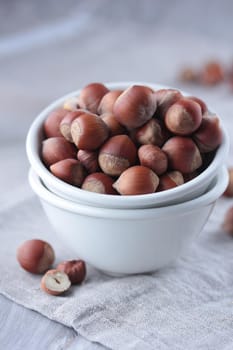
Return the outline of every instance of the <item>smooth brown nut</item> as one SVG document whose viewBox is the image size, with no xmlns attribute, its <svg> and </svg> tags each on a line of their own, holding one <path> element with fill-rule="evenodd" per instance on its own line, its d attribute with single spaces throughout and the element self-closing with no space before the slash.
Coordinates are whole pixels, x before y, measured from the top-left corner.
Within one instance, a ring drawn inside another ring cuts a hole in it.
<svg viewBox="0 0 233 350">
<path fill-rule="evenodd" d="M 98 162 L 103 172 L 109 175 L 113 176 L 117 176 L 121 174 L 125 170 L 136 163 L 137 154 L 137 150 L 135 145 L 130 138 L 126 135 L 116 135 L 107 140 L 101 148 L 99 152 Z"/>
<path fill-rule="evenodd" d="M 228 171 L 229 176 L 229 180 L 227 188 L 224 193 L 224 196 L 229 197 L 233 197 L 233 168 L 229 168 Z"/>
<path fill-rule="evenodd" d="M 198 130 L 193 134 L 193 138 L 195 141 L 200 151 L 203 153 L 209 152 L 214 150 L 221 144 L 223 136 L 218 117 L 216 116 L 204 116 L 201 124 Z"/>
<path fill-rule="evenodd" d="M 95 150 L 101 146 L 108 137 L 109 133 L 109 130 L 107 126 L 104 122 L 99 116 L 90 114 L 85 112 L 72 122 L 71 127 L 71 133 L 73 141 L 78 148 L 91 151 L 91 150 Z"/>
<path fill-rule="evenodd" d="M 105 122 L 108 127 L 110 131 L 111 136 L 119 135 L 122 134 L 126 134 L 126 129 L 120 124 L 112 113 L 105 113 L 100 116 L 103 121 Z"/>
<path fill-rule="evenodd" d="M 162 149 L 166 154 L 168 158 L 168 164 L 170 169 L 179 171 L 182 173 L 190 173 L 194 171 L 199 168 L 202 164 L 202 160 L 199 149 L 191 139 L 187 137 L 176 136 L 169 139 L 164 145 Z"/>
<path fill-rule="evenodd" d="M 78 102 L 78 97 L 72 97 L 68 99 L 64 102 L 63 107 L 65 110 L 73 112 L 74 111 L 78 111 L 76 110 L 80 109 Z"/>
<path fill-rule="evenodd" d="M 62 294 L 69 290 L 71 286 L 71 282 L 67 274 L 63 272 L 56 269 L 53 269 L 46 272 L 41 281 L 41 289 L 47 293 L 51 295 L 57 296 Z"/>
<path fill-rule="evenodd" d="M 87 190 L 87 191 L 99 193 L 104 194 L 110 194 L 114 195 L 118 193 L 115 190 L 112 186 L 114 182 L 114 180 L 109 176 L 101 172 L 96 172 L 98 173 L 93 173 L 87 176 L 84 181 L 82 187 L 83 190 Z"/>
<path fill-rule="evenodd" d="M 80 108 L 86 109 L 91 112 L 96 114 L 97 113 L 99 104 L 105 94 L 109 92 L 109 90 L 107 87 L 100 83 L 91 83 L 83 88 L 79 96 L 78 101 Z"/>
<path fill-rule="evenodd" d="M 139 144 L 143 145 L 146 144 L 151 144 L 156 145 L 161 147 L 168 138 L 169 133 L 168 132 L 159 120 L 153 118 L 149 120 L 149 121 L 139 128 L 132 130 L 131 135 L 133 140 Z"/>
<path fill-rule="evenodd" d="M 82 260 L 71 260 L 69 261 L 65 261 L 59 264 L 56 269 L 63 272 L 68 275 L 71 284 L 81 284 L 84 280 L 86 276 L 86 266 L 84 261 Z"/>
<path fill-rule="evenodd" d="M 88 113 L 86 111 L 81 109 L 77 109 L 76 111 L 68 112 L 62 120 L 60 124 L 60 132 L 67 141 L 72 142 L 73 142 L 72 136 L 71 133 L 71 126 L 72 122 L 82 114 L 84 113 Z"/>
<path fill-rule="evenodd" d="M 98 109 L 98 114 L 101 115 L 105 113 L 112 113 L 113 111 L 113 107 L 116 100 L 121 94 L 124 91 L 122 90 L 113 90 L 111 91 L 110 91 L 105 94 L 100 102 Z"/>
<path fill-rule="evenodd" d="M 159 185 L 157 189 L 158 192 L 174 188 L 175 187 L 182 185 L 184 183 L 184 179 L 182 174 L 178 171 L 171 171 L 161 176 L 159 181 Z"/>
<path fill-rule="evenodd" d="M 72 158 L 76 159 L 76 156 L 77 150 L 75 146 L 66 140 L 62 137 L 55 137 L 44 140 L 42 143 L 42 152 L 41 150 L 42 159 L 46 166 L 50 166 L 53 164 L 65 159 Z"/>
<path fill-rule="evenodd" d="M 227 233 L 231 235 L 233 235 L 233 207 L 230 207 L 227 211 L 225 215 L 224 220 L 222 226 L 223 230 Z"/>
<path fill-rule="evenodd" d="M 201 106 L 202 115 L 204 115 L 208 110 L 206 103 L 202 100 L 201 99 L 194 96 L 189 96 L 187 99 L 191 100 L 199 104 L 200 108 Z"/>
<path fill-rule="evenodd" d="M 224 80 L 224 72 L 223 68 L 219 62 L 215 61 L 209 61 L 211 62 L 207 62 L 203 68 L 200 75 L 201 82 L 206 85 L 214 85 L 218 84 Z"/>
<path fill-rule="evenodd" d="M 158 147 L 153 145 L 147 144 L 149 145 L 142 145 L 138 150 L 138 155 L 141 166 L 142 165 L 151 169 L 158 175 L 160 175 L 166 172 L 168 166 L 168 162 L 166 154 Z"/>
<path fill-rule="evenodd" d="M 46 138 L 57 137 L 62 136 L 60 130 L 60 123 L 67 113 L 67 110 L 63 109 L 64 108 L 60 108 L 53 111 L 49 114 L 44 122 L 43 128 L 45 133 Z"/>
<path fill-rule="evenodd" d="M 174 134 L 183 136 L 187 136 L 191 134 L 198 129 L 201 123 L 202 119 L 202 113 L 200 105 L 198 103 L 186 98 L 182 98 L 171 106 L 167 111 L 165 115 L 165 124 L 169 131 L 170 131 Z"/>
<path fill-rule="evenodd" d="M 29 272 L 36 274 L 40 274 L 43 273 L 49 269 L 53 263 L 55 258 L 54 250 L 50 244 L 42 240 L 36 239 L 31 239 L 33 240 L 28 240 L 21 244 L 17 250 L 17 259 L 22 268 Z"/>
<path fill-rule="evenodd" d="M 154 97 L 157 102 L 157 107 L 156 114 L 159 118 L 163 119 L 168 109 L 175 103 L 184 96 L 177 90 L 173 89 L 161 89 L 154 92 Z"/>
<path fill-rule="evenodd" d="M 80 162 L 81 162 L 88 172 L 89 173 L 93 173 L 98 171 L 99 170 L 98 157 L 98 152 L 96 151 L 78 150 L 77 157 Z"/>
<path fill-rule="evenodd" d="M 124 171 L 113 185 L 114 188 L 122 195 L 136 195 L 154 193 L 157 188 L 159 183 L 159 179 L 157 175 L 150 169 L 146 167 L 137 165 L 131 167 Z"/>
<path fill-rule="evenodd" d="M 140 127 L 150 119 L 151 119 L 156 109 L 156 100 L 154 99 L 153 92 L 149 87 L 144 86 L 140 86 L 134 85 L 125 90 L 117 99 L 113 107 L 113 113 L 120 124 L 124 126 L 129 129 L 134 128 Z"/>
<path fill-rule="evenodd" d="M 74 186 L 80 187 L 82 184 L 84 180 L 86 175 L 86 171 L 80 161 L 73 159 L 64 159 L 50 166 L 50 171 L 58 178 Z"/>
</svg>

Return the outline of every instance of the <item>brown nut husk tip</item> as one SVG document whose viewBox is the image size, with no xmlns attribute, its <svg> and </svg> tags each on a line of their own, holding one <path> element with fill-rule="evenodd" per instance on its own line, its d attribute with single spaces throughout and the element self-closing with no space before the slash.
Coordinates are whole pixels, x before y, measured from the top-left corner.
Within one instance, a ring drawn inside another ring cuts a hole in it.
<svg viewBox="0 0 233 350">
<path fill-rule="evenodd" d="M 109 89 L 101 83 L 91 83 L 86 86 L 82 89 L 78 99 L 78 101 L 80 108 L 85 109 L 86 109 L 91 112 L 96 114 L 97 113 L 100 102 L 105 94 L 109 92 Z"/>
<path fill-rule="evenodd" d="M 46 272 L 41 281 L 41 289 L 47 293 L 48 294 L 56 296 L 60 295 L 68 291 L 71 286 L 71 282 L 67 274 L 61 271 L 56 269 L 53 269 Z"/>
<path fill-rule="evenodd" d="M 102 119 L 98 116 L 93 114 L 87 113 L 83 113 L 71 123 L 71 133 L 73 141 L 78 148 L 91 151 L 96 149 L 100 147 L 109 136 L 109 130 L 107 126 Z"/>
<path fill-rule="evenodd" d="M 157 175 L 150 169 L 146 167 L 142 166 L 133 166 L 124 171 L 113 185 L 114 188 L 122 195 L 137 195 L 153 193 L 157 188 L 159 183 L 159 179 Z"/>
<path fill-rule="evenodd" d="M 54 137 L 47 139 L 42 142 L 42 148 L 41 153 L 42 159 L 45 165 L 48 167 L 55 163 L 56 163 L 62 160 L 70 158 L 75 159 L 76 157 L 77 150 L 75 146 L 66 140 L 62 137 Z"/>
<path fill-rule="evenodd" d="M 135 145 L 130 138 L 126 135 L 116 135 L 107 140 L 100 149 L 99 154 L 98 160 L 101 170 L 108 175 L 113 176 L 117 176 L 121 174 L 125 170 L 136 163 L 137 155 L 137 149 Z"/>
<path fill-rule="evenodd" d="M 224 220 L 222 224 L 222 227 L 224 231 L 232 236 L 233 236 L 233 207 L 230 207 L 227 211 L 225 215 Z"/>
<path fill-rule="evenodd" d="M 171 106 L 167 111 L 165 115 L 165 124 L 169 131 L 176 135 L 187 136 L 191 134 L 198 129 L 201 123 L 202 119 L 202 113 L 201 106 L 196 102 L 190 99 L 186 98 L 182 98 Z"/>
<path fill-rule="evenodd" d="M 152 117 L 155 112 L 157 104 L 156 100 L 153 95 L 153 90 L 146 86 L 142 86 L 134 85 L 125 90 L 117 99 L 113 107 L 113 113 L 120 124 L 124 126 L 128 129 L 136 128 L 141 126 L 148 121 Z"/>
<path fill-rule="evenodd" d="M 44 122 L 43 127 L 46 138 L 57 137 L 58 137 L 62 136 L 60 130 L 60 123 L 67 113 L 67 110 L 66 110 L 62 108 L 59 108 L 55 110 L 49 113 L 49 114 Z"/>
<path fill-rule="evenodd" d="M 194 171 L 199 168 L 202 164 L 202 158 L 199 150 L 195 143 L 189 137 L 174 136 L 167 141 L 164 145 L 162 149 L 166 154 L 168 158 L 168 165 L 171 170 L 178 170 L 183 174 L 190 173 Z"/>
<path fill-rule="evenodd" d="M 57 266 L 57 270 L 61 271 L 67 274 L 72 285 L 75 284 L 80 284 L 85 280 L 86 274 L 86 266 L 84 261 L 82 260 L 71 260 L 69 261 L 65 261 L 61 263 Z"/>
<path fill-rule="evenodd" d="M 186 98 L 190 100 L 191 100 L 197 103 L 198 103 L 201 108 L 202 114 L 203 115 L 208 112 L 208 109 L 206 103 L 201 99 L 197 97 L 193 96 L 189 96 L 189 97 Z"/>
<path fill-rule="evenodd" d="M 117 193 L 115 189 L 113 187 L 114 180 L 109 176 L 108 175 L 101 172 L 96 172 L 98 173 L 93 173 L 87 176 L 84 181 L 82 185 L 82 189 L 87 191 L 99 193 L 104 194 L 109 194 L 116 195 Z"/>
<path fill-rule="evenodd" d="M 54 176 L 74 186 L 80 187 L 82 184 L 86 176 L 86 171 L 85 169 L 79 160 L 71 159 L 66 159 L 56 163 L 51 166 L 50 165 L 50 170 Z"/>
<path fill-rule="evenodd" d="M 98 153 L 99 152 L 95 151 L 79 150 L 77 154 L 77 158 L 86 169 L 88 172 L 89 173 L 94 173 L 98 171 L 99 170 L 98 157 Z"/>
<path fill-rule="evenodd" d="M 17 250 L 17 259 L 22 268 L 29 272 L 36 274 L 40 274 L 43 273 L 50 268 L 53 263 L 55 258 L 55 254 L 52 246 L 48 243 L 42 240 L 37 239 L 34 239 L 23 242 L 25 243 L 21 244 Z"/>
<path fill-rule="evenodd" d="M 178 171 L 172 171 L 165 174 L 160 177 L 159 185 L 157 189 L 158 193 L 160 191 L 168 190 L 181 185 L 184 183 L 184 179 L 182 174 Z"/>
<path fill-rule="evenodd" d="M 224 193 L 224 196 L 229 197 L 233 197 L 233 168 L 229 168 L 228 171 L 229 176 L 229 180 L 227 188 Z"/>
<path fill-rule="evenodd" d="M 141 165 L 145 166 L 149 168 L 154 171 L 157 175 L 161 175 L 167 171 L 168 164 L 168 160 L 166 155 L 159 147 L 152 145 L 142 145 L 138 150 L 138 157 Z"/>
</svg>

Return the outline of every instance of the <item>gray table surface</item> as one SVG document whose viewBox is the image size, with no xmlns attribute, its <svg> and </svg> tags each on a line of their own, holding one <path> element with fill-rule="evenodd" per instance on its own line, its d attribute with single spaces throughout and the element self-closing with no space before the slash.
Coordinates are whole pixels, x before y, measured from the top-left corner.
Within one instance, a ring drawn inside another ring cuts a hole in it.
<svg viewBox="0 0 233 350">
<path fill-rule="evenodd" d="M 233 96 L 226 86 L 209 89 L 192 86 L 182 86 L 176 79 L 176 73 L 184 63 L 201 64 L 204 60 L 215 57 L 227 63 L 233 61 L 232 1 L 175 1 L 154 1 L 150 0 L 124 1 L 111 2 L 106 0 L 90 1 L 85 2 L 72 0 L 65 1 L 45 0 L 39 2 L 26 0 L 0 2 L 0 100 L 1 112 L 0 157 L 1 161 L 0 184 L 0 208 L 9 208 L 15 204 L 10 198 L 16 191 L 26 197 L 31 193 L 27 181 L 28 164 L 25 156 L 24 145 L 25 135 L 30 124 L 39 111 L 54 99 L 91 81 L 145 81 L 156 82 L 187 89 L 193 94 L 201 96 L 225 116 L 232 112 Z M 75 334 L 73 330 L 51 321 L 37 313 L 17 305 L 0 295 L 0 349 L 101 349 L 100 345 L 91 343 Z"/>
</svg>

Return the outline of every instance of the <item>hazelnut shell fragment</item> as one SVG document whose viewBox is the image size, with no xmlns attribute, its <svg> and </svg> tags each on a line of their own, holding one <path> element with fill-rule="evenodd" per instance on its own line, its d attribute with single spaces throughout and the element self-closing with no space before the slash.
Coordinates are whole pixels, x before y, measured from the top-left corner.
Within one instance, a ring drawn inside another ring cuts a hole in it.
<svg viewBox="0 0 233 350">
<path fill-rule="evenodd" d="M 44 291 L 48 294 L 56 296 L 60 295 L 68 291 L 71 286 L 71 282 L 67 274 L 61 271 L 56 269 L 53 269 L 46 272 L 41 281 L 41 289 Z"/>
</svg>

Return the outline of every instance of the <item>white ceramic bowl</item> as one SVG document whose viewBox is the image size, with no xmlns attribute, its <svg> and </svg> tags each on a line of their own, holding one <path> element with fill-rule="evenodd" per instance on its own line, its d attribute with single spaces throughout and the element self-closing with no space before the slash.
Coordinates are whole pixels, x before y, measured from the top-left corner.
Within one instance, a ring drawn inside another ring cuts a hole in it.
<svg viewBox="0 0 233 350">
<path fill-rule="evenodd" d="M 57 234 L 67 246 L 74 251 L 75 256 L 80 257 L 93 266 L 109 274 L 133 274 L 154 271 L 168 264 L 183 253 L 194 237 L 199 234 L 207 220 L 216 200 L 225 191 L 228 181 L 228 172 L 223 166 L 211 183 L 207 192 L 198 198 L 179 204 L 160 208 L 138 209 L 131 210 L 99 208 L 75 203 L 64 199 L 54 194 L 47 189 L 34 171 L 30 170 L 29 179 L 32 188 L 38 196 L 49 219 Z"/>
<path fill-rule="evenodd" d="M 43 122 L 51 111 L 63 105 L 64 101 L 68 98 L 79 95 L 80 89 L 57 100 L 40 113 L 31 126 L 27 137 L 26 148 L 29 161 L 32 167 L 42 180 L 48 189 L 62 197 L 80 203 L 84 203 L 98 207 L 115 208 L 139 208 L 158 207 L 170 204 L 174 204 L 197 197 L 203 193 L 216 174 L 220 167 L 224 164 L 229 148 L 229 140 L 222 124 L 223 134 L 223 141 L 218 149 L 214 158 L 210 165 L 197 177 L 181 186 L 162 192 L 143 195 L 127 196 L 117 196 L 100 194 L 86 191 L 70 185 L 55 177 L 44 165 L 40 158 L 41 143 L 43 138 Z M 124 89 L 134 84 L 149 86 L 154 89 L 168 88 L 165 86 L 157 85 L 148 83 L 129 82 L 125 83 L 110 83 L 105 85 L 112 89 Z M 185 95 L 189 94 L 181 92 Z"/>
</svg>

